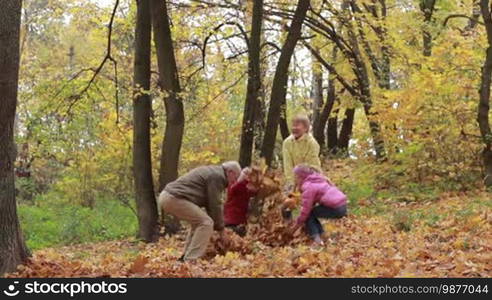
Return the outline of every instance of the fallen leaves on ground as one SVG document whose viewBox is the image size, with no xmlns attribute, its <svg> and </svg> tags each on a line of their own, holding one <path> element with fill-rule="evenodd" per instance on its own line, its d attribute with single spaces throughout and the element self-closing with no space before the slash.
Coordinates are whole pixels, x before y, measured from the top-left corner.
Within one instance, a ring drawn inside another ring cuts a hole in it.
<svg viewBox="0 0 492 300">
<path fill-rule="evenodd" d="M 269 209 L 261 224 L 255 225 L 244 239 L 229 232 L 231 238 L 228 245 L 219 245 L 215 236 L 205 259 L 192 263 L 178 262 L 184 243 L 184 234 L 160 239 L 157 243 L 148 244 L 130 240 L 124 240 L 46 249 L 37 251 L 26 265 L 20 267 L 18 272 L 8 275 L 12 277 L 396 277 L 490 277 L 492 273 L 492 213 L 489 205 L 475 210 L 467 210 L 467 200 L 461 196 L 444 195 L 438 201 L 405 205 L 394 203 L 394 210 L 405 209 L 409 211 L 432 209 L 439 212 L 441 217 L 435 224 L 426 224 L 424 220 L 415 222 L 409 231 L 396 229 L 390 216 L 349 216 L 339 220 L 329 220 L 324 223 L 326 231 L 326 248 L 314 250 L 303 232 L 291 237 L 285 232 L 286 227 L 275 210 L 275 202 Z M 489 196 L 484 194 L 483 199 Z"/>
</svg>

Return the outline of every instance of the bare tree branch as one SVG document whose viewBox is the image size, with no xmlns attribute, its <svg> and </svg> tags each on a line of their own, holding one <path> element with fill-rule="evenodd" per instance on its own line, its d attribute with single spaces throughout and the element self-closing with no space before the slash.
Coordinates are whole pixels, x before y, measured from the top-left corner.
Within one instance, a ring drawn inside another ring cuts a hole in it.
<svg viewBox="0 0 492 300">
<path fill-rule="evenodd" d="M 244 78 L 247 73 L 245 72 L 237 79 L 231 84 L 221 91 L 205 104 L 194 114 L 188 119 L 188 122 L 190 122 L 198 116 L 202 114 L 202 113 L 208 106 L 214 102 L 221 96 L 229 90 L 235 86 Z"/>
<path fill-rule="evenodd" d="M 343 85 L 345 89 L 347 89 L 350 93 L 352 96 L 360 98 L 360 95 L 356 90 L 352 84 L 351 84 L 346 80 L 338 73 L 334 67 L 321 57 L 321 56 L 310 44 L 304 41 L 303 40 L 303 44 L 324 67 Z"/>
<path fill-rule="evenodd" d="M 99 65 L 96 69 L 88 69 L 93 71 L 93 75 L 86 85 L 78 94 L 73 96 L 69 98 L 71 101 L 65 114 L 68 115 L 73 107 L 82 97 L 88 91 L 103 68 L 108 61 L 112 62 L 114 67 L 115 85 L 115 94 L 117 117 L 117 124 L 119 121 L 119 101 L 118 84 L 117 61 L 111 56 L 112 42 L 112 38 L 113 26 L 115 17 L 120 0 L 116 0 L 114 5 L 108 26 L 107 43 L 106 53 L 103 59 Z"/>
<path fill-rule="evenodd" d="M 486 25 L 482 22 L 474 19 L 472 17 L 464 14 L 452 14 L 450 15 L 449 15 L 444 19 L 443 24 L 444 27 L 447 26 L 447 25 L 449 21 L 450 20 L 454 18 L 465 18 L 473 21 L 476 22 L 481 25 Z"/>
</svg>

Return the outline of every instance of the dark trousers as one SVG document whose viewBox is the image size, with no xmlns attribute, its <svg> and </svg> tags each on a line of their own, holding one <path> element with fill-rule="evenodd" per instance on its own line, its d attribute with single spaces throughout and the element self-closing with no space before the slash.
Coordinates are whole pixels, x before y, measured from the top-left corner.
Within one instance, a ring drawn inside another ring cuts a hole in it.
<svg viewBox="0 0 492 300">
<path fill-rule="evenodd" d="M 247 231 L 246 226 L 243 224 L 233 225 L 235 224 L 226 224 L 225 227 L 230 229 L 234 231 L 235 233 L 241 237 L 243 237 L 246 235 Z"/>
<path fill-rule="evenodd" d="M 347 213 L 347 209 L 346 205 L 341 206 L 336 208 L 332 208 L 322 205 L 318 205 L 313 208 L 306 222 L 306 229 L 309 235 L 313 237 L 313 236 L 322 234 L 324 231 L 322 225 L 318 219 L 318 218 L 322 218 L 333 219 L 344 217 Z"/>
</svg>

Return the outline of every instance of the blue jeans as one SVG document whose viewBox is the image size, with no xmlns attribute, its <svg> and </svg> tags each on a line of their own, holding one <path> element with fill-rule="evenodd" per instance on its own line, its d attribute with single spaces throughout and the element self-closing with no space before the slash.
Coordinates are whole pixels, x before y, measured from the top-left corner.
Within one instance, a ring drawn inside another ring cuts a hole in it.
<svg viewBox="0 0 492 300">
<path fill-rule="evenodd" d="M 306 222 L 306 229 L 309 235 L 313 237 L 316 235 L 321 235 L 324 231 L 322 225 L 318 219 L 318 218 L 322 218 L 333 219 L 344 217 L 347 213 L 347 209 L 346 205 L 341 206 L 336 208 L 332 208 L 322 205 L 318 205 L 313 208 Z"/>
</svg>

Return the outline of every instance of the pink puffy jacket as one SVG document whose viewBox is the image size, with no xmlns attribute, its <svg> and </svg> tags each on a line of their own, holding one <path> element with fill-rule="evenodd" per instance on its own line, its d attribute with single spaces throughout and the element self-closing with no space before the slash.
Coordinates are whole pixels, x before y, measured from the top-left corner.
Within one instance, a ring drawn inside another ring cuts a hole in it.
<svg viewBox="0 0 492 300">
<path fill-rule="evenodd" d="M 316 203 L 332 208 L 337 208 L 347 204 L 347 196 L 335 186 L 329 183 L 323 175 L 317 173 L 313 173 L 305 178 L 302 183 L 301 189 L 302 191 L 302 207 L 300 215 L 297 220 L 298 224 L 304 223 L 307 219 L 312 209 Z"/>
</svg>

